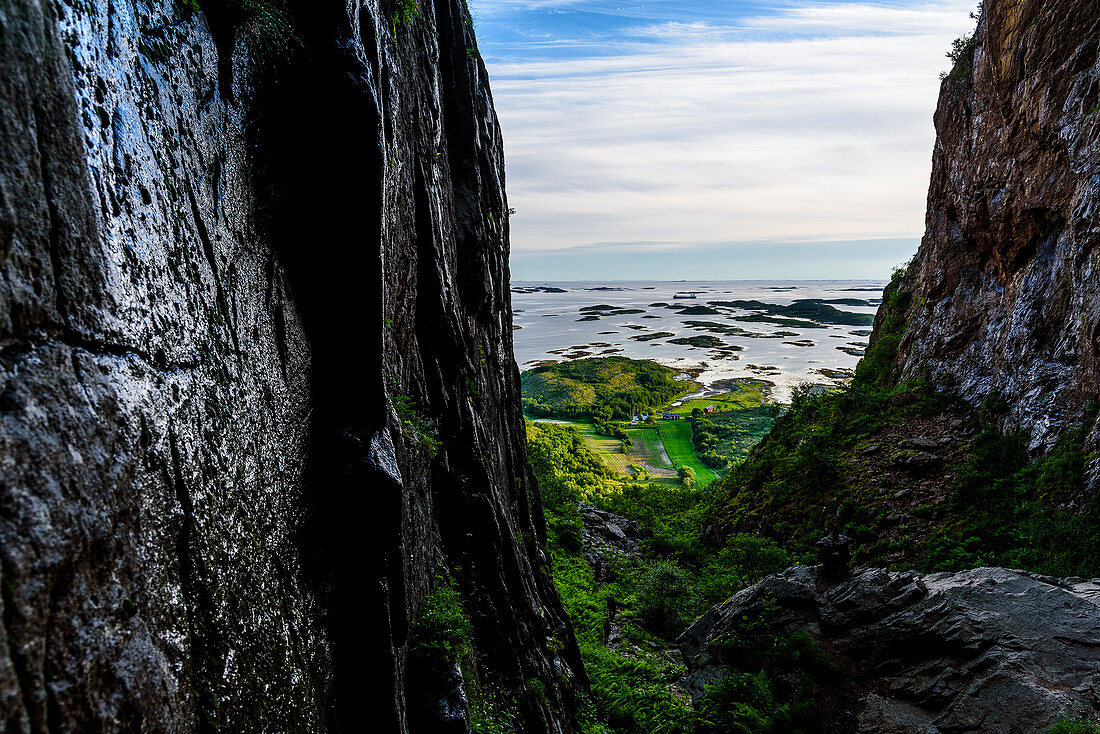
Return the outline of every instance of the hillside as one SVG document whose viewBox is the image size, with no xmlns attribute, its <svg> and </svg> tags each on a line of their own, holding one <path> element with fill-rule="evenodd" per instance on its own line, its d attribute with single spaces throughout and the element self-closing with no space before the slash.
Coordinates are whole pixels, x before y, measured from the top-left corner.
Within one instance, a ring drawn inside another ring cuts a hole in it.
<svg viewBox="0 0 1100 734">
<path fill-rule="evenodd" d="M 677 370 L 648 361 L 613 356 L 574 360 L 537 367 L 522 374 L 521 381 L 524 410 L 534 416 L 593 417 L 604 419 L 629 420 L 633 413 L 649 411 L 666 405 L 676 399 L 698 390 L 699 384 L 679 378 Z"/>
</svg>

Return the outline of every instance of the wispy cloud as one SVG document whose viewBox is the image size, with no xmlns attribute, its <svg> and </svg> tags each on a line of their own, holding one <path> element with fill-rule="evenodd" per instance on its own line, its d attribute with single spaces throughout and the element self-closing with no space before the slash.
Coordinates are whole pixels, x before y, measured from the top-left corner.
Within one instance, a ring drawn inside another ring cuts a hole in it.
<svg viewBox="0 0 1100 734">
<path fill-rule="evenodd" d="M 729 17 L 728 8 L 708 14 L 703 1 L 689 19 L 683 13 L 661 20 L 651 6 L 623 27 L 606 28 L 587 17 L 560 26 L 577 32 L 554 38 L 552 21 L 538 27 L 550 43 L 526 45 L 511 32 L 493 32 L 499 21 L 481 21 L 480 34 L 505 135 L 514 250 L 521 267 L 525 255 L 591 253 L 593 248 L 624 251 L 682 248 L 686 255 L 704 244 L 773 241 L 879 241 L 920 236 L 933 139 L 932 113 L 949 40 L 970 28 L 971 0 L 943 0 L 935 2 L 797 4 Z M 543 8 L 536 14 L 545 21 L 547 4 L 568 15 L 600 4 L 530 0 L 474 0 L 475 11 L 498 16 L 505 8 Z M 783 276 L 785 263 L 776 262 L 771 273 L 754 272 L 752 277 Z M 708 275 L 708 262 L 700 259 L 699 275 Z M 882 268 L 874 252 L 866 260 Z M 851 272 L 854 277 L 881 273 Z"/>
</svg>

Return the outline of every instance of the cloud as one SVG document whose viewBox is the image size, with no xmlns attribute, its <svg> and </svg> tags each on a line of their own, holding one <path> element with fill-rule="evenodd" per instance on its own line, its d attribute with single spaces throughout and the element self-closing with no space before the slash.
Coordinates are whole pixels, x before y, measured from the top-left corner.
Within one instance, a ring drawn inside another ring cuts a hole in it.
<svg viewBox="0 0 1100 734">
<path fill-rule="evenodd" d="M 945 1 L 899 5 L 852 3 L 795 5 L 730 21 L 697 13 L 695 18 L 643 22 L 606 32 L 599 53 L 558 53 L 572 38 L 517 55 L 514 43 L 494 61 L 492 35 L 480 32 L 506 141 L 514 255 L 583 252 L 617 243 L 660 242 L 662 248 L 696 253 L 700 242 L 913 241 L 921 235 L 934 132 L 931 123 L 945 51 L 951 39 L 970 29 L 970 0 Z M 601 35 L 598 26 L 582 28 L 576 42 L 578 49 Z M 541 3 L 477 0 L 475 9 Z M 698 263 L 699 274 L 708 274 L 705 259 Z"/>
</svg>

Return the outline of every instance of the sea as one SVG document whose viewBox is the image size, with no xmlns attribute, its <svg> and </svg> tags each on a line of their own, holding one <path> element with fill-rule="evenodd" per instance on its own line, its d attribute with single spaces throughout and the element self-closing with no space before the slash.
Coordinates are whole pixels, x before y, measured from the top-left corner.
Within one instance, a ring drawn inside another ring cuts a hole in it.
<svg viewBox="0 0 1100 734">
<path fill-rule="evenodd" d="M 797 325 L 768 321 L 768 309 L 755 304 L 729 305 L 731 301 L 755 302 L 784 307 L 800 300 L 819 300 L 847 313 L 875 314 L 886 280 L 702 281 L 512 282 L 514 355 L 521 370 L 565 360 L 615 355 L 648 360 L 676 368 L 703 385 L 703 395 L 722 392 L 730 379 L 751 378 L 764 381 L 770 388 L 772 400 L 788 402 L 792 388 L 799 384 L 840 385 L 848 381 L 868 342 L 870 325 L 840 325 L 798 316 Z M 690 344 L 681 340 L 702 336 L 712 337 Z"/>
</svg>

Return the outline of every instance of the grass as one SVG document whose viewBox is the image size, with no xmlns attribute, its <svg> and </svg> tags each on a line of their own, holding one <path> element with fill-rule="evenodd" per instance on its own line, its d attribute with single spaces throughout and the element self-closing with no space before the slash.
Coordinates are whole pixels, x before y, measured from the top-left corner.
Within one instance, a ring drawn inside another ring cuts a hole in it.
<svg viewBox="0 0 1100 734">
<path fill-rule="evenodd" d="M 645 462 L 651 466 L 671 470 L 675 469 L 667 454 L 663 440 L 655 428 L 639 428 L 635 429 L 628 429 L 627 432 L 634 444 L 633 448 L 640 455 L 645 456 Z"/>
<path fill-rule="evenodd" d="M 672 474 L 663 477 L 661 470 L 670 471 L 682 466 L 689 466 L 695 471 L 697 487 L 705 487 L 717 478 L 717 474 L 702 463 L 696 455 L 692 446 L 690 423 L 685 421 L 660 421 L 657 428 L 633 428 L 626 431 L 633 444 L 626 453 L 621 452 L 621 440 L 600 435 L 591 421 L 554 419 L 549 421 L 535 418 L 535 422 L 567 425 L 577 429 L 586 447 L 597 455 L 610 468 L 625 478 L 632 478 L 635 473 L 631 467 L 639 464 L 651 471 L 655 470 L 661 473 L 646 480 L 668 485 L 679 482 Z"/>
<path fill-rule="evenodd" d="M 666 452 L 675 467 L 686 466 L 694 469 L 697 483 L 699 487 L 705 487 L 717 478 L 717 474 L 698 459 L 691 442 L 691 428 L 690 423 L 683 421 L 661 421 L 659 425 Z"/>
<path fill-rule="evenodd" d="M 817 666 L 820 655 L 806 637 L 752 638 L 752 656 L 730 649 L 738 659 L 730 679 L 698 709 L 692 709 L 680 685 L 684 671 L 673 651 L 673 638 L 700 612 L 749 584 L 790 564 L 791 559 L 780 546 L 749 535 L 732 537 L 720 546 L 709 547 L 704 525 L 707 490 L 613 480 L 603 461 L 589 449 L 576 427 L 555 422 L 527 423 L 528 457 L 542 490 L 553 581 L 573 624 L 580 653 L 592 684 L 588 691 L 578 691 L 581 734 L 770 734 L 801 731 L 790 724 L 812 723 L 816 695 L 804 671 Z M 645 529 L 644 555 L 607 554 L 602 583 L 598 582 L 584 556 L 580 502 L 588 502 L 638 521 Z M 610 596 L 617 606 L 612 639 L 604 638 Z M 635 429 L 636 441 L 657 440 L 655 429 Z M 509 728 L 475 729 L 480 734 L 496 734 Z"/>
</svg>

